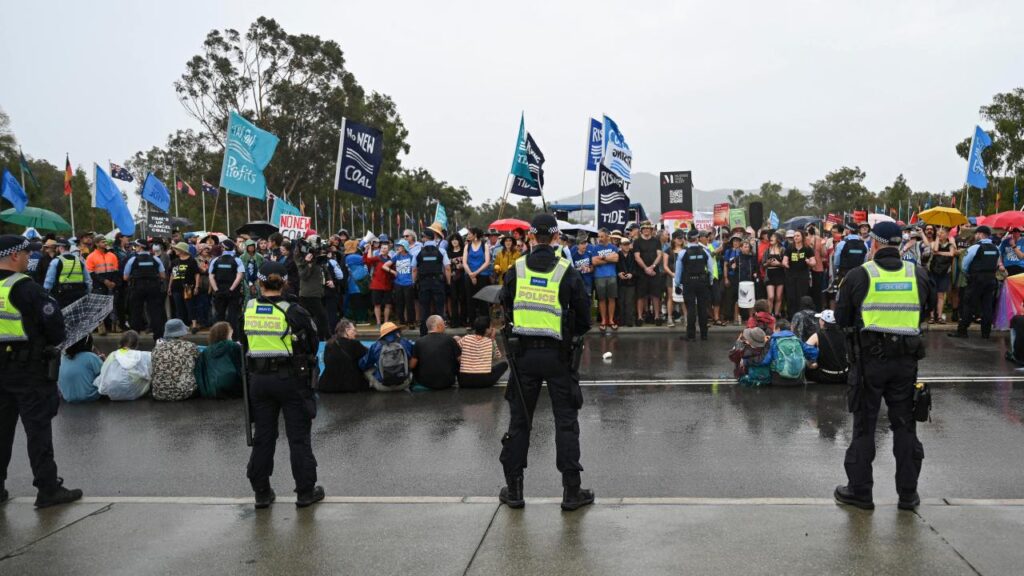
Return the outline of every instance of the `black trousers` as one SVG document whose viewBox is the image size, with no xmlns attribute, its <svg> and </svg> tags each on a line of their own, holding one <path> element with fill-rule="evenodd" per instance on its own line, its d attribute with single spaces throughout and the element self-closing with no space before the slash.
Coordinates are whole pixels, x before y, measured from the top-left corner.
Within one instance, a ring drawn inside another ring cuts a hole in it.
<svg viewBox="0 0 1024 576">
<path fill-rule="evenodd" d="M 853 414 L 853 438 L 846 452 L 844 463 L 849 482 L 848 487 L 859 496 L 868 497 L 872 496 L 873 480 L 872 464 L 875 456 L 875 432 L 882 399 L 885 398 L 893 439 L 893 452 L 896 463 L 896 486 L 898 494 L 909 496 L 916 491 L 924 453 L 922 445 L 916 435 L 916 424 L 912 411 L 914 385 L 917 373 L 917 360 L 907 356 L 884 359 L 868 355 L 864 360 L 866 388 L 857 390 L 859 364 L 855 363 L 850 370 L 851 396 L 850 402 Z"/>
<path fill-rule="evenodd" d="M 17 423 L 20 416 L 26 437 L 29 461 L 33 472 L 33 485 L 40 489 L 56 488 L 57 484 L 57 466 L 54 459 L 51 420 L 56 416 L 60 402 L 56 383 L 50 381 L 42 374 L 25 370 L 12 370 L 9 365 L 4 371 L 5 376 L 0 383 L 0 485 L 6 481 L 8 467 L 11 459 Z"/>
<path fill-rule="evenodd" d="M 687 310 L 687 325 L 686 334 L 687 338 L 696 338 L 696 324 L 699 320 L 701 337 L 706 337 L 708 333 L 708 321 L 711 293 L 711 288 L 706 281 L 694 281 L 684 284 L 684 300 Z"/>
<path fill-rule="evenodd" d="M 240 335 L 239 328 L 239 323 L 242 299 L 240 294 L 236 293 L 232 293 L 222 294 L 216 293 L 213 296 L 214 310 L 214 322 L 224 321 L 228 322 L 231 326 L 236 338 Z"/>
<path fill-rule="evenodd" d="M 981 332 L 983 337 L 988 337 L 991 331 L 997 282 L 994 277 L 976 277 L 969 278 L 965 294 L 960 307 L 960 317 L 957 330 L 962 333 L 966 333 L 975 316 L 981 316 Z"/>
<path fill-rule="evenodd" d="M 468 326 L 471 326 L 476 317 L 481 316 L 486 316 L 489 314 L 490 304 L 473 297 L 483 288 L 491 284 L 491 277 L 478 276 L 475 285 L 468 275 L 464 275 L 464 282 L 467 312 L 468 314 Z"/>
<path fill-rule="evenodd" d="M 165 300 L 166 295 L 160 291 L 160 285 L 154 281 L 145 283 L 138 283 L 130 288 L 132 297 L 131 302 L 132 311 L 131 318 L 132 328 L 138 331 L 146 324 L 144 316 L 148 318 L 149 328 L 153 335 L 154 339 L 162 338 L 166 321 Z"/>
<path fill-rule="evenodd" d="M 339 307 L 341 299 L 340 295 L 336 289 L 325 288 L 325 293 L 322 300 L 325 312 L 326 324 L 325 329 L 328 335 L 333 334 L 339 320 Z"/>
<path fill-rule="evenodd" d="M 419 302 L 422 312 L 422 316 L 420 324 L 420 336 L 427 335 L 426 321 L 429 316 L 434 315 L 438 315 L 445 319 L 445 286 L 443 281 L 439 279 L 423 279 L 418 283 Z"/>
<path fill-rule="evenodd" d="M 547 382 L 555 423 L 556 467 L 562 474 L 564 487 L 580 486 L 580 472 L 584 470 L 580 463 L 578 409 L 573 397 L 573 378 L 567 363 L 556 349 L 527 350 L 517 358 L 518 375 L 512 374 L 509 378 L 517 378 L 522 390 L 528 412 L 524 412 L 523 405 L 511 381 L 505 393 L 510 409 L 509 429 L 502 439 L 503 447 L 500 458 L 506 478 L 521 477 L 527 465 L 530 436 L 530 429 L 542 384 Z"/>
<path fill-rule="evenodd" d="M 469 373 L 459 372 L 458 377 L 458 383 L 460 388 L 485 388 L 494 386 L 500 378 L 508 369 L 508 365 L 506 361 L 501 361 L 493 366 L 490 373 Z"/>
<path fill-rule="evenodd" d="M 321 297 L 299 297 L 299 304 L 308 311 L 317 329 L 318 340 L 326 340 L 328 336 L 327 322 L 327 318 Z"/>
<path fill-rule="evenodd" d="M 261 491 L 270 487 L 269 480 L 273 473 L 275 452 L 279 427 L 279 415 L 283 412 L 290 454 L 291 467 L 297 493 L 310 492 L 317 482 L 317 463 L 311 447 L 311 425 L 316 413 L 316 406 L 312 390 L 292 378 L 290 371 L 284 370 L 277 373 L 265 374 L 250 374 L 250 398 L 255 429 L 252 450 L 247 469 L 247 475 L 254 490 Z"/>
<path fill-rule="evenodd" d="M 414 324 L 416 321 L 415 298 L 415 287 L 411 285 L 409 286 L 399 286 L 395 285 L 393 294 L 395 315 L 395 319 L 401 324 Z"/>
<path fill-rule="evenodd" d="M 187 327 L 190 323 L 190 318 L 188 302 L 185 298 L 183 292 L 172 291 L 170 294 L 173 306 L 172 306 L 174 317 L 182 321 Z"/>
<path fill-rule="evenodd" d="M 807 271 L 801 272 L 791 270 L 787 272 L 787 281 L 785 290 L 787 298 L 787 316 L 791 319 L 795 313 L 802 309 L 800 305 L 800 300 L 810 292 L 810 279 Z"/>
<path fill-rule="evenodd" d="M 84 297 L 88 293 L 84 283 L 73 287 L 62 287 L 58 286 L 54 291 L 57 302 L 61 309 L 65 308 L 74 302 Z"/>
</svg>

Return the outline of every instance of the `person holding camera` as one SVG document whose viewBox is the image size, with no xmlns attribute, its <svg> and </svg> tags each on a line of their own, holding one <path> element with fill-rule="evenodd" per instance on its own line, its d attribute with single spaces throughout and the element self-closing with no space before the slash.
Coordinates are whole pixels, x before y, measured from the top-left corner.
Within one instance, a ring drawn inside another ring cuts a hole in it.
<svg viewBox="0 0 1024 576">
<path fill-rule="evenodd" d="M 299 302 L 312 318 L 315 325 L 317 334 L 320 340 L 326 340 L 329 336 L 326 313 L 323 303 L 325 288 L 334 290 L 334 282 L 324 272 L 323 266 L 327 259 L 326 252 L 322 249 L 320 237 L 311 236 L 306 239 L 297 241 L 297 253 L 294 260 L 296 265 L 299 277 Z"/>
</svg>

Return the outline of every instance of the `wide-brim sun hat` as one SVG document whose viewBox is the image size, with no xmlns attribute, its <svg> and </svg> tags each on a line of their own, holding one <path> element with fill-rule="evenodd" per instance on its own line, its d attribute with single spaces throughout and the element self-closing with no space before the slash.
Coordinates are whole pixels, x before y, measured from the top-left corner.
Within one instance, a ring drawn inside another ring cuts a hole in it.
<svg viewBox="0 0 1024 576">
<path fill-rule="evenodd" d="M 396 331 L 400 329 L 398 325 L 393 322 L 386 322 L 380 327 L 379 338 L 383 338 L 389 334 Z"/>
<path fill-rule="evenodd" d="M 179 338 L 186 336 L 190 332 L 182 320 L 176 318 L 166 321 L 164 329 L 164 339 Z"/>
</svg>

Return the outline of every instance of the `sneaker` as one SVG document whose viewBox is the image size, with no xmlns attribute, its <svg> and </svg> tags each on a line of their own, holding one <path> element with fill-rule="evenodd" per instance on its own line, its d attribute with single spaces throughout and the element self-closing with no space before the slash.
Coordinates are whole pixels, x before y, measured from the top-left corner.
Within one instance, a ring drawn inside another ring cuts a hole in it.
<svg viewBox="0 0 1024 576">
<path fill-rule="evenodd" d="M 304 508 L 321 501 L 325 498 L 325 493 L 323 487 L 318 485 L 312 491 L 297 494 L 296 507 L 299 508 Z"/>
<path fill-rule="evenodd" d="M 898 503 L 898 508 L 901 510 L 914 511 L 920 504 L 920 498 L 917 492 L 915 492 L 909 495 L 900 495 Z"/>
<path fill-rule="evenodd" d="M 269 488 L 264 491 L 257 491 L 255 494 L 255 509 L 267 509 L 276 499 L 276 493 L 271 489 Z"/>
<path fill-rule="evenodd" d="M 874 510 L 873 500 L 869 497 L 865 498 L 856 496 L 853 492 L 849 490 L 847 486 L 840 485 L 835 488 L 834 497 L 837 502 L 841 504 L 850 505 L 865 510 Z"/>
<path fill-rule="evenodd" d="M 513 509 L 520 509 L 525 506 L 525 502 L 523 494 L 523 477 L 507 478 L 507 485 L 500 490 L 499 497 L 500 502 Z"/>
<path fill-rule="evenodd" d="M 35 508 L 44 508 L 69 503 L 81 499 L 83 495 L 82 489 L 68 489 L 63 487 L 63 479 L 59 477 L 56 487 L 47 489 L 39 489 L 35 503 Z"/>
<path fill-rule="evenodd" d="M 562 511 L 573 511 L 593 503 L 595 499 L 593 491 L 588 489 L 582 489 L 578 487 L 565 487 L 563 493 L 563 500 L 561 504 Z"/>
</svg>

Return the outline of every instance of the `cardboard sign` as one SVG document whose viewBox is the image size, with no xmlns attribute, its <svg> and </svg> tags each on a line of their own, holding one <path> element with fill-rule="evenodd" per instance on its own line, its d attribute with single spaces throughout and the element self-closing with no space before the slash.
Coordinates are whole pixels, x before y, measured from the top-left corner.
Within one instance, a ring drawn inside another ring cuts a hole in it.
<svg viewBox="0 0 1024 576">
<path fill-rule="evenodd" d="M 730 217 L 730 204 L 727 202 L 714 205 L 714 226 L 725 226 L 729 225 Z"/>
<path fill-rule="evenodd" d="M 280 215 L 279 231 L 282 235 L 293 240 L 304 237 L 306 232 L 310 227 L 311 221 L 310 217 L 286 214 Z"/>
<path fill-rule="evenodd" d="M 147 218 L 147 234 L 154 237 L 170 237 L 172 232 L 171 216 L 150 213 Z"/>
</svg>

